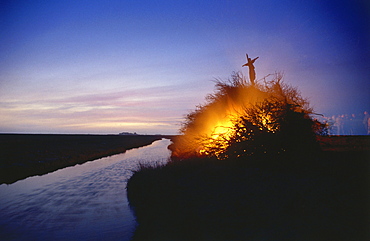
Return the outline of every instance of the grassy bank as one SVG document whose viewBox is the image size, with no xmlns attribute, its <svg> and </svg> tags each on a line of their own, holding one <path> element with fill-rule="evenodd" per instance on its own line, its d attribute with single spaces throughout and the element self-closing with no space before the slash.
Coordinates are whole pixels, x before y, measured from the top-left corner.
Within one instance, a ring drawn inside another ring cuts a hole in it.
<svg viewBox="0 0 370 241">
<path fill-rule="evenodd" d="M 11 183 L 30 176 L 44 174 L 65 167 L 83 163 L 91 160 L 124 152 L 129 149 L 147 145 L 166 136 L 154 135 L 60 135 L 5 134 L 4 134 L 0 134 L 0 183 Z"/>
<path fill-rule="evenodd" d="M 156 167 L 142 166 L 128 182 L 128 197 L 139 224 L 132 240 L 369 240 L 369 193 L 370 189 L 368 151 L 344 151 L 325 151 L 308 156 L 288 155 L 277 157 L 254 157 L 247 160 L 220 160 L 208 158 L 171 162 L 165 166 Z"/>
</svg>

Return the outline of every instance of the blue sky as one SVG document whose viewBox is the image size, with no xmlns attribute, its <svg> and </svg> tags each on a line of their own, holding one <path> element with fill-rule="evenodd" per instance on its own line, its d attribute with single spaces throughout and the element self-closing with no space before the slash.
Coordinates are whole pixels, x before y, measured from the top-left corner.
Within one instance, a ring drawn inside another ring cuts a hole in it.
<svg viewBox="0 0 370 241">
<path fill-rule="evenodd" d="M 240 66 L 245 63 L 245 52 L 253 58 L 259 56 L 255 64 L 258 79 L 268 74 L 278 71 L 284 72 L 284 82 L 298 87 L 317 112 L 326 115 L 359 113 L 370 110 L 369 86 L 370 52 L 369 4 L 364 1 L 299 1 L 295 0 L 215 1 L 19 1 L 0 1 L 0 132 L 23 133 L 96 133 L 106 134 L 127 131 L 152 134 L 176 134 L 183 117 L 198 104 L 204 103 L 205 95 L 212 92 L 215 78 L 227 79 L 233 71 L 248 71 Z"/>
</svg>

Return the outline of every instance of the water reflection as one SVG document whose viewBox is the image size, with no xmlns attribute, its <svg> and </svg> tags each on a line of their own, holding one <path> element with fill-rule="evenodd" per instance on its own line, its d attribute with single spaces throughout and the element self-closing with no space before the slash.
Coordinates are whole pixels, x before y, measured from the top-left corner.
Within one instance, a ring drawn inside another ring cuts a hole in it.
<svg viewBox="0 0 370 241">
<path fill-rule="evenodd" d="M 136 223 L 128 205 L 125 188 L 128 179 L 132 174 L 131 170 L 135 169 L 138 163 L 157 162 L 161 163 L 166 162 L 170 154 L 167 148 L 171 141 L 164 139 L 156 142 L 149 146 L 128 151 L 125 153 L 70 167 L 42 176 L 28 178 L 10 185 L 0 185 L 0 211 L 1 215 L 0 224 L 0 236 L 5 240 L 109 240 L 129 240 L 135 228 Z"/>
</svg>

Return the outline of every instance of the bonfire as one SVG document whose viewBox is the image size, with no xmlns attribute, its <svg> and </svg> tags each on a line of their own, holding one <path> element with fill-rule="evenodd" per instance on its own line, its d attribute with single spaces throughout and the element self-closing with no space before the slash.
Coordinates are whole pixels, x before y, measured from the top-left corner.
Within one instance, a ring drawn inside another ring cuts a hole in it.
<svg viewBox="0 0 370 241">
<path fill-rule="evenodd" d="M 298 90 L 282 81 L 283 77 L 281 73 L 270 74 L 270 81 L 266 77 L 259 81 L 249 83 L 241 72 L 234 72 L 228 81 L 215 80 L 215 92 L 206 96 L 206 103 L 198 106 L 195 110 L 187 115 L 180 130 L 181 134 L 171 147 L 173 158 L 187 158 L 197 156 L 215 157 L 219 159 L 238 158 L 259 154 L 280 154 L 289 151 L 298 151 L 314 145 L 316 133 L 321 131 L 325 127 L 313 118 L 314 113 L 307 100 L 303 98 Z"/>
</svg>

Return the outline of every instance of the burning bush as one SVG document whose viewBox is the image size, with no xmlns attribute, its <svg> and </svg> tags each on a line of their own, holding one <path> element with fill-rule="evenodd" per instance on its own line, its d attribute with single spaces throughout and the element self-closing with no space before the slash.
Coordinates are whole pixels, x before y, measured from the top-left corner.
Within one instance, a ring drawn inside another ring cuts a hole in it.
<svg viewBox="0 0 370 241">
<path fill-rule="evenodd" d="M 181 129 L 181 135 L 174 142 L 171 148 L 173 152 L 173 157 L 184 158 L 195 156 L 215 156 L 219 159 L 236 158 L 260 154 L 275 155 L 285 153 L 301 152 L 317 148 L 315 135 L 325 128 L 322 124 L 312 118 L 313 112 L 307 100 L 302 97 L 299 91 L 295 88 L 283 83 L 281 74 L 275 72 L 271 80 L 264 79 L 263 83 L 249 84 L 242 73 L 236 72 L 228 81 L 216 80 L 216 91 L 206 97 L 206 104 L 198 106 L 195 110 L 187 115 Z"/>
</svg>

